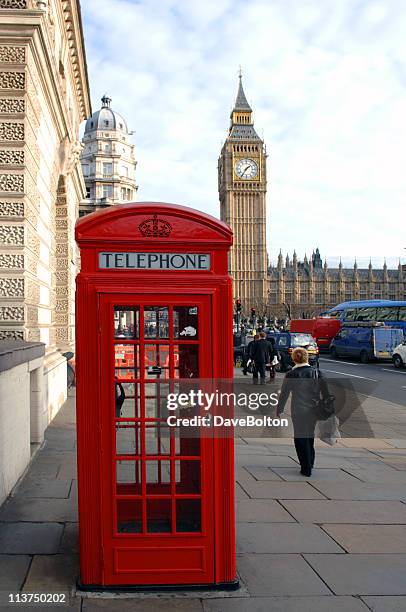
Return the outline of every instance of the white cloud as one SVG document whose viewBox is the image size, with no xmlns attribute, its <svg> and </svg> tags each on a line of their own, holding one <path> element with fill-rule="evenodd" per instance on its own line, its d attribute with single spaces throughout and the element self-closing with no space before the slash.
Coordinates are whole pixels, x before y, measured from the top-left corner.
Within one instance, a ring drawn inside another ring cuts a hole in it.
<svg viewBox="0 0 406 612">
<path fill-rule="evenodd" d="M 268 145 L 268 227 L 270 256 L 274 260 L 281 247 L 284 252 L 296 250 L 300 256 L 318 246 L 322 255 L 350 257 L 403 257 L 406 240 L 404 231 L 406 183 L 405 161 L 406 125 L 404 118 L 406 103 L 406 72 L 403 61 L 406 50 L 406 7 L 403 0 L 392 0 L 389 11 L 387 3 L 366 1 L 273 0 L 207 0 L 203 2 L 171 0 L 85 0 L 83 7 L 86 45 L 94 109 L 98 108 L 101 95 L 106 91 L 113 97 L 113 107 L 123 114 L 136 136 L 138 199 L 179 202 L 218 215 L 217 160 L 222 141 L 226 138 L 230 111 L 236 93 L 238 64 L 243 66 L 245 91 L 254 109 L 255 126 Z"/>
</svg>

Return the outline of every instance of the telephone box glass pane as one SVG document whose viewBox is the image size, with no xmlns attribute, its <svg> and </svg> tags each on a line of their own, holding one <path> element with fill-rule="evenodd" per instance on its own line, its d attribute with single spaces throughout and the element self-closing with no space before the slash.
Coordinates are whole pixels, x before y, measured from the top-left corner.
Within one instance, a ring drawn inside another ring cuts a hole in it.
<svg viewBox="0 0 406 612">
<path fill-rule="evenodd" d="M 138 378 L 139 366 L 139 349 L 138 345 L 122 344 L 115 344 L 114 348 L 115 354 L 115 375 L 117 380 L 125 380 Z"/>
<path fill-rule="evenodd" d="M 174 347 L 174 352 L 178 355 L 178 359 L 175 362 L 175 378 L 199 378 L 199 362 L 198 345 L 190 344 L 192 345 L 178 345 Z"/>
<path fill-rule="evenodd" d="M 117 514 L 117 529 L 118 533 L 142 533 L 142 500 L 129 500 L 119 499 L 116 504 Z"/>
<path fill-rule="evenodd" d="M 114 311 L 114 334 L 115 338 L 125 338 L 132 339 L 139 338 L 139 311 L 138 307 L 119 306 L 115 306 Z"/>
<path fill-rule="evenodd" d="M 179 456 L 180 455 L 187 457 L 191 457 L 200 456 L 201 452 L 200 443 L 200 438 L 197 434 L 195 437 L 191 436 L 191 432 L 189 427 L 181 427 L 177 428 L 170 428 L 174 430 L 175 442 L 175 455 Z"/>
<path fill-rule="evenodd" d="M 144 338 L 165 339 L 169 338 L 169 312 L 168 307 L 146 306 L 144 308 Z"/>
<path fill-rule="evenodd" d="M 136 418 L 140 418 L 140 384 L 116 381 L 115 386 L 115 394 L 116 399 L 115 402 L 116 418 L 126 418 L 131 419 Z"/>
<path fill-rule="evenodd" d="M 171 499 L 147 499 L 147 531 L 150 533 L 166 533 L 171 532 Z"/>
<path fill-rule="evenodd" d="M 145 436 L 146 454 L 149 455 L 170 455 L 170 428 L 164 423 L 158 423 L 151 425 L 147 423 Z"/>
<path fill-rule="evenodd" d="M 175 306 L 173 312 L 174 337 L 187 340 L 198 340 L 198 308 L 195 306 Z"/>
<path fill-rule="evenodd" d="M 139 423 L 121 421 L 116 423 L 116 455 L 137 455 L 141 454 L 141 432 Z"/>
<path fill-rule="evenodd" d="M 171 493 L 171 484 L 170 461 L 164 460 L 152 460 L 146 462 L 146 490 L 147 494 L 166 495 Z"/>
<path fill-rule="evenodd" d="M 146 377 L 150 379 L 169 379 L 169 345 L 161 345 L 145 344 L 145 367 Z"/>
<path fill-rule="evenodd" d="M 176 493 L 181 494 L 199 494 L 201 491 L 201 480 L 200 461 L 196 460 L 192 460 L 190 461 L 177 461 L 175 470 L 176 476 Z"/>
<path fill-rule="evenodd" d="M 141 495 L 141 461 L 123 460 L 118 460 L 116 463 L 116 472 L 117 494 L 120 495 Z"/>
<path fill-rule="evenodd" d="M 167 398 L 169 391 L 169 385 L 165 383 L 156 382 L 158 383 L 145 383 L 145 418 L 166 419 L 168 415 L 167 404 Z"/>
<path fill-rule="evenodd" d="M 201 503 L 200 499 L 178 499 L 176 502 L 176 526 L 177 532 L 201 532 Z"/>
</svg>

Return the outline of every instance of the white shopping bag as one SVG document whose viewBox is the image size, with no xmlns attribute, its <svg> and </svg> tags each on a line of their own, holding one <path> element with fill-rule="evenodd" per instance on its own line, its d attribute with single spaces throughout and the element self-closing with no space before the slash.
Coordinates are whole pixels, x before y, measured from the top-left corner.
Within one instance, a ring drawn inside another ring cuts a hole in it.
<svg viewBox="0 0 406 612">
<path fill-rule="evenodd" d="M 334 414 L 326 420 L 322 421 L 318 421 L 317 425 L 316 434 L 322 441 L 332 446 L 337 443 L 341 436 L 339 429 L 339 423 L 338 419 Z"/>
</svg>

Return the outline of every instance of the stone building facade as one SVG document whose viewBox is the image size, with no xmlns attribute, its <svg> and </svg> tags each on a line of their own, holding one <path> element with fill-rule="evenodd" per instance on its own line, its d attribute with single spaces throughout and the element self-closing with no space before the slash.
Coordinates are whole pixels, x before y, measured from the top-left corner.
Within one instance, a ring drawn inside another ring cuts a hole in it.
<svg viewBox="0 0 406 612">
<path fill-rule="evenodd" d="M 304 260 L 299 262 L 295 252 L 291 260 L 287 255 L 285 260 L 280 252 L 277 265 L 269 269 L 270 288 L 269 297 L 269 311 L 272 316 L 297 318 L 302 317 L 313 317 L 343 301 L 377 299 L 406 300 L 406 271 L 399 262 L 398 269 L 388 269 L 385 263 L 382 269 L 373 268 L 371 263 L 367 268 L 359 268 L 356 261 L 352 268 L 344 268 L 341 263 L 337 268 L 328 268 L 326 260 L 323 264 L 318 248 L 309 259 L 305 256 Z"/>
<path fill-rule="evenodd" d="M 0 0 L 0 339 L 15 339 L 44 342 L 46 346 L 44 369 L 49 418 L 57 411 L 66 396 L 66 362 L 61 353 L 74 347 L 74 308 L 75 248 L 73 227 L 78 214 L 78 204 L 86 193 L 79 159 L 81 144 L 78 139 L 79 125 L 91 112 L 79 0 Z"/>
<path fill-rule="evenodd" d="M 105 95 L 102 99 L 102 107 L 87 120 L 83 140 L 83 149 L 81 155 L 81 163 L 86 186 L 86 199 L 80 203 L 80 216 L 104 207 L 119 203 L 134 201 L 137 189 L 135 178 L 136 163 L 134 151 L 135 147 L 130 141 L 131 133 L 124 118 L 111 108 L 111 99 Z"/>
<path fill-rule="evenodd" d="M 240 75 L 236 101 L 230 116 L 231 122 L 228 136 L 222 148 L 218 163 L 218 183 L 220 202 L 220 218 L 233 228 L 234 242 L 229 255 L 229 271 L 233 281 L 234 298 L 240 298 L 244 309 L 251 307 L 261 308 L 267 303 L 268 287 L 268 260 L 266 242 L 266 192 L 267 188 L 266 169 L 266 152 L 264 143 L 255 131 L 252 118 L 252 110 L 245 96 Z"/>
</svg>

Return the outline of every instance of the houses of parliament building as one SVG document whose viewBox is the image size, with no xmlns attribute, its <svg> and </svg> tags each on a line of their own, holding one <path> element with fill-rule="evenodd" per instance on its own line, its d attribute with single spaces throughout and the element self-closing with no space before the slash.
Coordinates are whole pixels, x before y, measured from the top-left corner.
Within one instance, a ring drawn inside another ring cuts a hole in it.
<svg viewBox="0 0 406 612">
<path fill-rule="evenodd" d="M 241 298 L 243 314 L 247 315 L 251 308 L 255 308 L 258 314 L 279 317 L 312 317 L 341 302 L 350 300 L 383 299 L 406 300 L 406 266 L 399 265 L 397 269 L 388 269 L 385 263 L 382 269 L 373 268 L 371 262 L 367 268 L 358 268 L 356 261 L 352 268 L 344 268 L 341 263 L 337 268 L 329 268 L 316 249 L 310 258 L 299 262 L 295 252 L 291 258 L 280 253 L 276 267 L 269 264 L 266 241 L 266 194 L 267 190 L 266 167 L 266 145 L 255 131 L 252 118 L 252 110 L 245 95 L 240 74 L 237 97 L 230 118 L 229 134 L 221 150 L 218 165 L 218 182 L 221 219 L 230 225 L 234 234 L 234 242 L 229 258 L 229 272 L 233 279 L 234 299 Z"/>
</svg>

